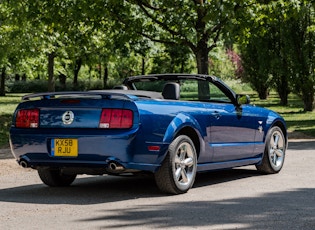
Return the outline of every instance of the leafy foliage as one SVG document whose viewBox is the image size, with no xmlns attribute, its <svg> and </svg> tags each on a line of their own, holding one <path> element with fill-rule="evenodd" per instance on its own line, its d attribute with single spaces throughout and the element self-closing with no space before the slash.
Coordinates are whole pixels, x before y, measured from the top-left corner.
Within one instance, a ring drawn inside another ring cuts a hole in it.
<svg viewBox="0 0 315 230">
<path fill-rule="evenodd" d="M 281 104 L 287 104 L 289 92 L 295 92 L 304 100 L 304 110 L 312 110 L 314 106 L 314 38 L 315 28 L 314 3 L 309 0 L 271 0 L 265 1 L 251 0 L 247 1 L 211 0 L 167 0 L 163 1 L 151 0 L 86 0 L 78 1 L 68 0 L 39 0 L 0 1 L 0 64 L 1 76 L 0 90 L 3 94 L 9 83 L 3 82 L 14 75 L 25 76 L 29 79 L 40 79 L 48 82 L 48 87 L 42 89 L 51 91 L 60 89 L 58 79 L 62 78 L 67 88 L 81 89 L 80 82 L 99 82 L 97 87 L 108 88 L 112 82 L 129 75 L 170 72 L 194 72 L 218 75 L 226 79 L 233 75 L 249 82 L 262 98 L 267 97 L 271 87 L 277 90 Z M 242 66 L 238 57 L 237 51 L 241 52 Z"/>
<path fill-rule="evenodd" d="M 128 0 L 120 2 L 119 8 L 111 7 L 111 9 L 116 9 L 111 12 L 120 24 L 130 33 L 135 33 L 156 42 L 175 45 L 189 48 L 195 56 L 198 72 L 208 74 L 208 53 L 216 47 L 223 29 L 234 16 L 234 12 L 237 2 L 212 0 L 212 1 L 193 0 L 177 1 L 156 1 L 134 0 Z M 117 7 L 117 2 L 112 4 Z M 121 17 L 122 14 L 127 17 Z"/>
<path fill-rule="evenodd" d="M 288 95 L 292 90 L 299 95 L 300 95 L 304 102 L 304 109 L 311 112 L 314 108 L 314 84 L 315 40 L 314 21 L 315 23 L 314 7 L 309 1 L 293 1 L 269 1 L 261 3 L 255 3 L 255 8 L 253 8 L 247 13 L 253 17 L 243 29 L 243 34 L 239 35 L 243 41 L 241 45 L 242 57 L 244 65 L 245 71 L 244 79 L 252 84 L 253 87 L 259 92 L 260 98 L 265 98 L 270 88 L 275 87 L 281 100 L 281 104 L 287 105 Z"/>
</svg>

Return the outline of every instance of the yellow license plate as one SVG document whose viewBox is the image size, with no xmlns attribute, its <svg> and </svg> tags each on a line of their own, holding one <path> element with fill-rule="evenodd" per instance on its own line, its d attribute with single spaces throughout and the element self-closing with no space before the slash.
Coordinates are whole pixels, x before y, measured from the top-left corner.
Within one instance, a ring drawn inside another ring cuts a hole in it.
<svg viewBox="0 0 315 230">
<path fill-rule="evenodd" d="M 52 139 L 51 142 L 51 154 L 52 156 L 69 157 L 77 157 L 78 155 L 78 140 L 76 139 Z"/>
</svg>

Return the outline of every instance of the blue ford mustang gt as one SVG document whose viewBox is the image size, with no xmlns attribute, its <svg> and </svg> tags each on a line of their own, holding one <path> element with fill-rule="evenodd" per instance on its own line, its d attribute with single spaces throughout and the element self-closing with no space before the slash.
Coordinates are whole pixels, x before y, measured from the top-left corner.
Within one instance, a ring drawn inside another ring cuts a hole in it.
<svg viewBox="0 0 315 230">
<path fill-rule="evenodd" d="M 172 194 L 186 193 L 193 185 L 197 172 L 224 169 L 247 165 L 255 165 L 260 172 L 269 174 L 278 173 L 283 166 L 287 144 L 287 133 L 284 119 L 275 112 L 249 104 L 249 97 L 245 95 L 238 95 L 217 77 L 192 74 L 161 74 L 157 75 L 136 76 L 125 79 L 122 84 L 110 90 L 75 92 L 55 92 L 26 95 L 15 111 L 10 132 L 10 142 L 13 155 L 21 166 L 36 169 L 43 183 L 49 186 L 68 186 L 73 182 L 78 174 L 101 175 L 106 174 L 117 175 L 141 172 L 153 173 L 158 187 L 161 191 Z"/>
</svg>

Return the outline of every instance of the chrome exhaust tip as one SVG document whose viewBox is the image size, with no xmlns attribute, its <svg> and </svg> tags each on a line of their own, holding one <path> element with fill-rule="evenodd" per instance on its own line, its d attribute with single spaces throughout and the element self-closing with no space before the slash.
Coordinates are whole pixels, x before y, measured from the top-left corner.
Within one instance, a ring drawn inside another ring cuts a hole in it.
<svg viewBox="0 0 315 230">
<path fill-rule="evenodd" d="M 22 159 L 21 161 L 20 159 L 19 165 L 23 167 L 24 168 L 28 168 L 29 166 L 29 164 L 26 160 Z"/>
<path fill-rule="evenodd" d="M 125 171 L 125 168 L 120 164 L 114 161 L 110 161 L 112 162 L 109 162 L 107 169 L 108 172 L 113 173 L 120 173 Z"/>
</svg>

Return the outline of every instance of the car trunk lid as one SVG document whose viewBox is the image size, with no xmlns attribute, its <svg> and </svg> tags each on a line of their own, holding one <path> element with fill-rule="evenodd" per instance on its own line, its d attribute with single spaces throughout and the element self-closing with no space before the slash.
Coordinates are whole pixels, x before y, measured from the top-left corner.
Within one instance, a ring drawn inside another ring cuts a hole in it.
<svg viewBox="0 0 315 230">
<path fill-rule="evenodd" d="M 122 94 L 95 92 L 67 92 L 59 93 L 53 93 L 33 94 L 22 98 L 26 101 L 19 105 L 16 111 L 15 124 L 22 124 L 21 128 L 89 128 L 93 129 L 98 128 L 104 129 L 131 128 L 134 124 L 138 114 L 136 106 L 128 96 Z M 38 98 L 39 96 L 41 100 L 34 100 L 34 98 Z"/>
</svg>

